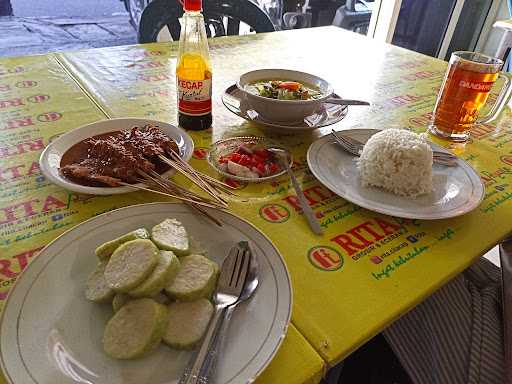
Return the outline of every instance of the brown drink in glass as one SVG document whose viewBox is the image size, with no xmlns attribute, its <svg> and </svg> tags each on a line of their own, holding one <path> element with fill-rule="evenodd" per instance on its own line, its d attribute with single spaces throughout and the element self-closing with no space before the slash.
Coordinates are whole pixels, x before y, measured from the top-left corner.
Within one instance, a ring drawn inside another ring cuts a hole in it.
<svg viewBox="0 0 512 384">
<path fill-rule="evenodd" d="M 467 141 L 471 127 L 475 124 L 487 123 L 495 118 L 502 108 L 511 90 L 509 78 L 499 73 L 503 62 L 498 59 L 472 52 L 454 52 L 451 57 L 446 75 L 437 99 L 433 115 L 433 120 L 429 127 L 430 132 L 440 137 L 456 141 Z M 487 115 L 479 119 L 479 114 L 486 101 L 495 82 L 498 77 L 504 77 L 505 83 L 497 100 Z"/>
</svg>

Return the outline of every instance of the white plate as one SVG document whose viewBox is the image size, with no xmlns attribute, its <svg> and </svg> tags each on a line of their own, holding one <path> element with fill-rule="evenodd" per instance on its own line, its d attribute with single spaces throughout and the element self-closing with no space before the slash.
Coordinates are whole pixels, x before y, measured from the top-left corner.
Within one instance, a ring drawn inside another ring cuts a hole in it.
<svg viewBox="0 0 512 384">
<path fill-rule="evenodd" d="M 128 207 L 104 214 L 84 222 L 49 244 L 25 270 L 10 293 L 4 308 L 0 326 L 0 355 L 3 371 L 10 384 L 68 384 L 72 383 L 103 384 L 173 384 L 177 382 L 189 359 L 191 352 L 174 350 L 162 344 L 155 352 L 141 359 L 123 361 L 109 358 L 103 351 L 101 341 L 106 322 L 113 315 L 110 305 L 100 305 L 87 301 L 84 296 L 85 281 L 98 262 L 93 251 L 99 244 L 141 226 L 149 228 L 168 217 L 174 217 L 183 222 L 190 234 L 206 248 L 210 257 L 220 264 L 234 243 L 244 239 L 251 242 L 259 263 L 259 287 L 252 298 L 238 307 L 233 316 L 224 346 L 219 358 L 215 384 L 236 384 L 249 383 L 265 368 L 275 355 L 285 335 L 291 314 L 292 298 L 290 279 L 284 262 L 273 244 L 260 232 L 248 223 L 233 215 L 219 211 L 211 212 L 224 224 L 221 229 L 181 204 L 155 203 Z"/>
<path fill-rule="evenodd" d="M 236 85 L 232 85 L 226 89 L 222 97 L 222 101 L 226 108 L 238 116 L 248 121 L 254 122 L 270 128 L 291 131 L 299 131 L 312 130 L 334 124 L 342 120 L 348 114 L 348 107 L 346 106 L 328 103 L 322 103 L 321 109 L 312 115 L 307 117 L 302 123 L 290 123 L 274 122 L 264 119 L 255 111 L 251 109 L 243 99 L 243 93 L 238 89 Z M 332 98 L 341 98 L 337 95 L 333 94 Z"/>
<path fill-rule="evenodd" d="M 310 169 L 317 179 L 332 191 L 347 200 L 362 207 L 377 212 L 398 217 L 430 220 L 449 218 L 459 216 L 469 212 L 478 207 L 484 196 L 484 186 L 479 176 L 469 164 L 458 158 L 456 167 L 447 167 L 434 164 L 433 169 L 434 192 L 414 199 L 404 198 L 377 188 L 366 188 L 361 185 L 359 175 L 354 156 L 343 150 L 330 135 L 326 135 L 312 144 L 307 152 L 307 159 Z M 364 142 L 373 134 L 379 131 L 372 129 L 355 129 L 342 131 L 344 134 Z M 442 147 L 432 144 L 435 150 L 448 152 Z"/>
<path fill-rule="evenodd" d="M 158 125 L 163 132 L 177 143 L 181 157 L 186 161 L 190 159 L 192 155 L 194 147 L 193 141 L 187 133 L 183 130 L 170 124 L 164 122 L 145 119 L 131 118 L 117 118 L 119 119 L 104 120 L 85 125 L 68 132 L 60 136 L 49 144 L 41 154 L 39 162 L 42 173 L 52 182 L 66 189 L 80 193 L 98 195 L 107 195 L 133 192 L 135 188 L 127 187 L 91 187 L 78 184 L 64 177 L 60 172 L 60 162 L 63 155 L 68 149 L 77 143 L 85 139 L 95 135 L 132 128 L 134 126 L 141 126 L 147 124 L 151 124 Z M 173 174 L 174 170 L 169 170 L 162 175 L 169 176 Z M 144 184 L 134 184 L 140 186 Z"/>
</svg>

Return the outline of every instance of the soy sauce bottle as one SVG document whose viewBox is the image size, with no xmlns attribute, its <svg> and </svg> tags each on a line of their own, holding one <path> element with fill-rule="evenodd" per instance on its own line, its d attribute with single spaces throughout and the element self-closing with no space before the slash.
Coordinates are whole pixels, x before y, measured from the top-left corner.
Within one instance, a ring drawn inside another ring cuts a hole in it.
<svg viewBox="0 0 512 384">
<path fill-rule="evenodd" d="M 204 19 L 202 13 L 202 0 L 184 0 L 182 4 L 185 12 L 181 21 L 181 29 L 178 59 L 176 73 L 178 100 L 178 120 L 181 127 L 188 130 L 201 130 L 209 128 L 212 123 L 212 75 L 210 58 Z"/>
</svg>

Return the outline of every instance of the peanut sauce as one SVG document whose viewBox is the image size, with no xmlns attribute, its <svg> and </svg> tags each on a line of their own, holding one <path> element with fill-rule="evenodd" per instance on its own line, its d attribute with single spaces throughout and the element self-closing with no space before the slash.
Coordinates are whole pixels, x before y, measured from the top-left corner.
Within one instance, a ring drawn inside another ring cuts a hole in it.
<svg viewBox="0 0 512 384">
<path fill-rule="evenodd" d="M 122 143 L 123 135 L 128 131 L 114 131 L 112 132 L 104 133 L 87 138 L 77 143 L 68 149 L 63 155 L 61 159 L 60 166 L 61 169 L 66 166 L 78 165 L 84 160 L 92 158 L 89 152 L 92 147 L 91 140 L 119 139 Z M 75 183 L 86 186 L 97 187 L 112 187 L 114 186 L 98 181 L 89 179 L 85 177 L 74 177 L 67 173 L 64 176 Z M 170 167 L 155 156 L 148 159 L 154 166 L 154 170 L 160 175 L 170 169 Z M 108 166 L 99 161 L 100 166 L 95 168 L 95 169 L 99 175 L 103 174 L 102 169 L 108 169 Z M 120 179 L 120 180 L 133 184 L 137 182 L 133 180 L 127 180 Z M 173 142 L 175 149 L 177 149 L 174 142 Z M 106 163 L 108 163 L 109 158 L 107 158 Z"/>
</svg>

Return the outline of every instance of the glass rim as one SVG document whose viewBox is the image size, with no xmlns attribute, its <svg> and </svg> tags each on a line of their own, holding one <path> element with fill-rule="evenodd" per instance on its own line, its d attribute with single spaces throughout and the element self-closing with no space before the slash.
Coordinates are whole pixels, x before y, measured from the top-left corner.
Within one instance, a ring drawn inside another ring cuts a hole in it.
<svg viewBox="0 0 512 384">
<path fill-rule="evenodd" d="M 504 64 L 505 63 L 501 59 L 487 55 L 482 53 L 470 51 L 455 51 L 451 53 L 452 58 L 454 55 L 457 59 L 462 60 L 476 64 L 484 66 L 493 66 L 491 67 L 500 66 Z M 493 62 L 488 62 L 486 63 L 470 59 L 471 58 L 463 57 L 466 55 L 474 55 L 482 57 Z"/>
</svg>

